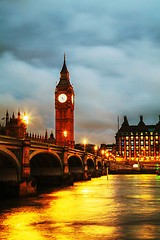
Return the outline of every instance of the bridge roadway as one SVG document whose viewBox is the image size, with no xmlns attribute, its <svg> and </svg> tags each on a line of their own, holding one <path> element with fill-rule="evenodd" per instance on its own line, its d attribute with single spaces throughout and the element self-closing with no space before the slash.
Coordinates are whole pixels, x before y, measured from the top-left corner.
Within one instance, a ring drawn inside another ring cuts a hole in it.
<svg viewBox="0 0 160 240">
<path fill-rule="evenodd" d="M 68 185 L 73 184 L 74 181 L 84 180 L 88 180 L 92 177 L 99 176 L 105 174 L 106 164 L 106 160 L 99 156 L 86 152 L 75 149 L 71 149 L 67 147 L 62 147 L 52 144 L 32 141 L 25 139 L 18 139 L 0 135 L 0 192 L 6 195 L 29 195 L 35 193 L 38 186 L 39 187 L 49 185 Z"/>
</svg>

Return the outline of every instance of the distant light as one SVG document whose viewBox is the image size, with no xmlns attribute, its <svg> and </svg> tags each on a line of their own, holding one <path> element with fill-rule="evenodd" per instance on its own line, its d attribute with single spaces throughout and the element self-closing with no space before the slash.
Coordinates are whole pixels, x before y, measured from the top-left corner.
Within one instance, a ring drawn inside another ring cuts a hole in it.
<svg viewBox="0 0 160 240">
<path fill-rule="evenodd" d="M 138 164 L 135 164 L 132 166 L 137 168 L 138 166 Z"/>
<path fill-rule="evenodd" d="M 67 136 L 67 131 L 64 131 L 63 134 L 66 139 Z"/>
<path fill-rule="evenodd" d="M 104 150 L 101 151 L 102 155 L 106 152 Z"/>
<path fill-rule="evenodd" d="M 98 150 L 98 146 L 96 144 L 94 147 L 95 152 L 96 151 Z"/>
<path fill-rule="evenodd" d="M 28 117 L 29 116 L 25 115 L 23 117 L 23 121 L 27 126 L 28 124 Z"/>
<path fill-rule="evenodd" d="M 87 141 L 85 138 L 83 141 L 84 146 L 85 144 L 86 146 Z"/>
</svg>

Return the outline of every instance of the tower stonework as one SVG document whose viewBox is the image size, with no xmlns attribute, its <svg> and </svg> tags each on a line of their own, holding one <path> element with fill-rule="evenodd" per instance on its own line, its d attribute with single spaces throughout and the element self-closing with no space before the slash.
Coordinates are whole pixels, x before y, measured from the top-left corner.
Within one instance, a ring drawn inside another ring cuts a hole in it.
<svg viewBox="0 0 160 240">
<path fill-rule="evenodd" d="M 73 148 L 74 148 L 74 94 L 73 87 L 70 82 L 69 75 L 66 65 L 65 54 L 64 56 L 64 61 L 62 69 L 60 73 L 60 80 L 56 87 L 55 92 L 55 119 L 56 139 L 56 144 L 60 146 L 67 146 Z"/>
</svg>

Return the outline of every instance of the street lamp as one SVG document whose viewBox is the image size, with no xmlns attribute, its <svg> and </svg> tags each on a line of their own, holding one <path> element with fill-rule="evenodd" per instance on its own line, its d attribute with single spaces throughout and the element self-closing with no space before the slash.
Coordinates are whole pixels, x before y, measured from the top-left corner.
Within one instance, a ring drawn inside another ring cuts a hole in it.
<svg viewBox="0 0 160 240">
<path fill-rule="evenodd" d="M 96 156 L 97 154 L 98 146 L 96 145 L 94 146 L 95 154 Z"/>
<path fill-rule="evenodd" d="M 86 149 L 86 143 L 87 143 L 86 139 L 83 140 L 84 148 L 84 153 Z"/>
<path fill-rule="evenodd" d="M 102 158 L 104 155 L 105 151 L 103 150 L 101 150 Z"/>
<path fill-rule="evenodd" d="M 63 131 L 63 134 L 65 138 L 65 147 L 66 145 L 66 141 L 67 135 L 67 131 L 65 131 L 67 130 Z"/>
</svg>

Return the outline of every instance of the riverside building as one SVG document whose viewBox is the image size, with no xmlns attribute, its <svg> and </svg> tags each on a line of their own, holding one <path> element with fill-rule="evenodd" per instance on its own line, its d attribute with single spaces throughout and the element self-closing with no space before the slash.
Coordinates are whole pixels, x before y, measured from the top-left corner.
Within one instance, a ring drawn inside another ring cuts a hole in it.
<svg viewBox="0 0 160 240">
<path fill-rule="evenodd" d="M 155 125 L 146 125 L 143 121 L 143 116 L 140 116 L 140 120 L 138 124 L 139 125 L 129 125 L 128 121 L 126 116 L 125 116 L 121 127 L 118 131 L 116 135 L 116 155 L 122 158 L 126 161 L 156 161 L 160 160 L 159 158 L 160 152 L 160 115 L 159 118 L 159 122 Z"/>
</svg>

